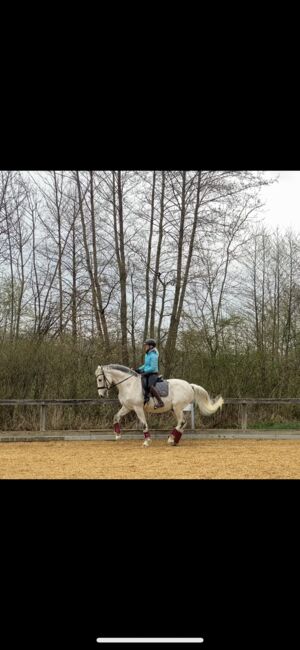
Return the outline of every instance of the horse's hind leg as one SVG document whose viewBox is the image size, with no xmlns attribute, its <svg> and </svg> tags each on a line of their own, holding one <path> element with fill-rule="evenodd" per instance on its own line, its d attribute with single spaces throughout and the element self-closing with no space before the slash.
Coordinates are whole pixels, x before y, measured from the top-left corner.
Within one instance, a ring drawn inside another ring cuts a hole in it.
<svg viewBox="0 0 300 650">
<path fill-rule="evenodd" d="M 187 422 L 183 412 L 182 408 L 176 407 L 174 405 L 173 409 L 174 413 L 177 418 L 177 421 L 176 426 L 172 431 L 168 438 L 168 444 L 175 445 L 177 445 L 179 442 Z"/>
<path fill-rule="evenodd" d="M 115 414 L 113 422 L 114 422 L 114 430 L 116 435 L 115 436 L 116 440 L 120 440 L 121 438 L 120 418 L 128 413 L 132 409 L 128 409 L 126 406 L 122 406 L 120 410 Z"/>
<path fill-rule="evenodd" d="M 145 420 L 145 416 L 144 409 L 141 407 L 137 407 L 134 409 L 139 419 L 143 425 L 144 441 L 142 445 L 146 447 L 150 445 L 152 441 L 150 435 L 146 419 Z"/>
</svg>

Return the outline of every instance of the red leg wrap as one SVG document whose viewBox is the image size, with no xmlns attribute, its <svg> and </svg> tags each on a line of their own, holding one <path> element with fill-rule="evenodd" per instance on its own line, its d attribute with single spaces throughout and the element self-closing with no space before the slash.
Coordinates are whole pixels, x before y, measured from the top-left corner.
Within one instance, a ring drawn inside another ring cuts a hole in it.
<svg viewBox="0 0 300 650">
<path fill-rule="evenodd" d="M 182 433 L 175 428 L 171 433 L 171 435 L 173 435 L 175 443 L 175 444 L 179 444 L 178 443 L 182 435 Z"/>
</svg>

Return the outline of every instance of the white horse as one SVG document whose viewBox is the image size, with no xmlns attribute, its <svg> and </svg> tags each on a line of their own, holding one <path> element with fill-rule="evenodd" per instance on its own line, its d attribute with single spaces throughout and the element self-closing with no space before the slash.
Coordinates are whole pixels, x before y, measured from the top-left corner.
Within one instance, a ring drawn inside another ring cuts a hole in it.
<svg viewBox="0 0 300 650">
<path fill-rule="evenodd" d="M 110 388 L 114 385 L 118 388 L 118 397 L 122 407 L 114 417 L 114 429 L 117 440 L 121 439 L 120 419 L 133 409 L 143 425 L 144 441 L 143 446 L 150 446 L 151 440 L 146 419 L 145 413 L 163 413 L 172 409 L 177 419 L 176 427 L 168 437 L 168 444 L 177 445 L 182 435 L 186 422 L 183 411 L 186 406 L 195 400 L 202 414 L 208 416 L 212 415 L 223 405 L 224 401 L 220 395 L 213 402 L 204 388 L 195 384 L 189 384 L 186 380 L 176 379 L 168 379 L 169 393 L 167 397 L 163 397 L 164 407 L 154 409 L 154 402 L 152 397 L 145 406 L 141 379 L 141 375 L 122 365 L 111 364 L 102 366 L 98 366 L 95 372 L 99 397 L 106 397 Z"/>
</svg>

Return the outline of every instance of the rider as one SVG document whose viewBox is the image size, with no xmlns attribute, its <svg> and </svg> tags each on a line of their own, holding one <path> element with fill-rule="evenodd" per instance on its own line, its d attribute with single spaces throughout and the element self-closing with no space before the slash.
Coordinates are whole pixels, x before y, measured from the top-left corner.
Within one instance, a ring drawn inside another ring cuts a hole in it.
<svg viewBox="0 0 300 650">
<path fill-rule="evenodd" d="M 158 378 L 158 361 L 159 353 L 156 347 L 156 341 L 150 338 L 145 340 L 144 345 L 145 353 L 144 364 L 137 369 L 137 372 L 142 374 L 143 382 L 146 395 L 145 398 L 145 403 L 149 401 L 149 392 L 157 399 L 158 403 L 154 405 L 154 408 L 159 408 L 164 407 L 164 403 L 161 398 L 160 395 L 155 387 L 155 384 Z"/>
</svg>

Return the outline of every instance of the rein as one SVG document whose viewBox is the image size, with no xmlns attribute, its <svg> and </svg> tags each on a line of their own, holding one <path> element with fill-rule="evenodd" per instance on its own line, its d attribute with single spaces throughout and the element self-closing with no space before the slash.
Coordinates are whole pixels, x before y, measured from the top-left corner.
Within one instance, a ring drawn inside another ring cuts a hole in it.
<svg viewBox="0 0 300 650">
<path fill-rule="evenodd" d="M 109 390 L 114 386 L 116 386 L 122 383 L 135 376 L 136 375 L 131 375 L 127 377 L 119 382 L 115 383 L 109 383 L 107 377 L 106 377 L 102 367 L 101 367 L 103 378 L 104 376 L 105 386 L 107 390 Z"/>
</svg>

